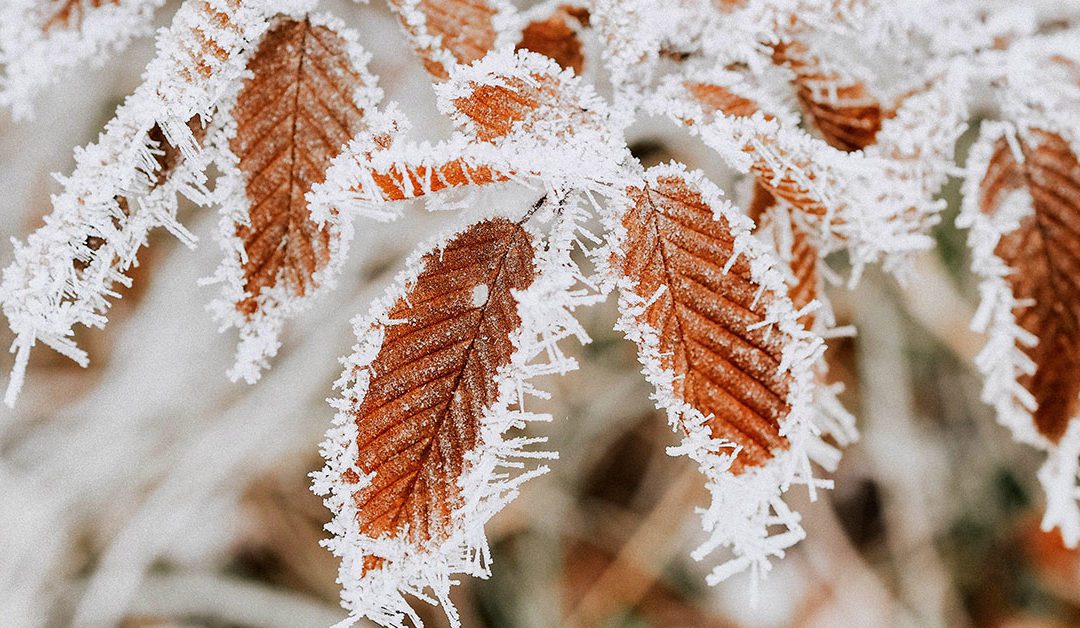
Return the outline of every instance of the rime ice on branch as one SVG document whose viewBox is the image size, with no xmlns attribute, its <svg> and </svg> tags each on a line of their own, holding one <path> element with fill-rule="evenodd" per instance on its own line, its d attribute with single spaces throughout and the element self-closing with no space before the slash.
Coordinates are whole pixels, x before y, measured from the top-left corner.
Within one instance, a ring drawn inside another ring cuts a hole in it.
<svg viewBox="0 0 1080 628">
<path fill-rule="evenodd" d="M 0 11 L 0 106 L 11 106 L 16 118 L 28 117 L 32 111 L 32 99 L 42 90 L 70 73 L 75 66 L 84 63 L 101 64 L 113 54 L 122 51 L 133 38 L 150 34 L 154 11 L 163 4 L 163 0 L 6 0 Z"/>
<path fill-rule="evenodd" d="M 198 202 L 207 201 L 203 171 L 209 159 L 197 136 L 221 94 L 239 77 L 244 68 L 236 56 L 263 33 L 270 13 L 282 4 L 254 0 L 215 3 L 190 0 L 181 7 L 169 29 L 159 36 L 157 55 L 147 68 L 145 81 L 118 110 L 96 143 L 77 151 L 75 172 L 61 180 L 64 190 L 53 199 L 53 212 L 45 218 L 45 224 L 16 247 L 14 262 L 3 272 L 2 307 L 16 338 L 12 349 L 18 355 L 4 401 L 11 406 L 20 388 L 31 347 L 40 341 L 85 366 L 89 358 L 72 340 L 75 325 L 102 327 L 110 298 L 118 297 L 113 284 L 129 285 L 125 272 L 133 264 L 151 229 L 163 226 L 190 246 L 195 240 L 175 219 L 178 192 Z"/>
</svg>

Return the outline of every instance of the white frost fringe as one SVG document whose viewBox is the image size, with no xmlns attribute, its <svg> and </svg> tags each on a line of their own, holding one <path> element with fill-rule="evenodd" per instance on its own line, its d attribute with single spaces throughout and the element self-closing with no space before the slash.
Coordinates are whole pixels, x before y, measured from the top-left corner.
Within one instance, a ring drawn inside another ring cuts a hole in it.
<svg viewBox="0 0 1080 628">
<path fill-rule="evenodd" d="M 784 280 L 764 246 L 750 234 L 751 221 L 722 197 L 722 192 L 698 171 L 687 172 L 680 164 L 654 166 L 644 176 L 652 184 L 661 176 L 678 176 L 699 192 L 717 216 L 726 219 L 734 236 L 734 256 L 743 256 L 751 266 L 751 275 L 769 301 L 765 323 L 791 340 L 784 349 L 779 370 L 791 374 L 791 385 L 787 401 L 792 411 L 781 423 L 780 432 L 791 445 L 764 464 L 735 475 L 729 469 L 740 448 L 730 441 L 713 438 L 702 413 L 676 396 L 672 384 L 675 374 L 661 366 L 658 331 L 636 320 L 651 295 L 636 295 L 634 282 L 609 268 L 606 272 L 620 287 L 620 318 L 617 328 L 638 344 L 644 375 L 655 387 L 656 407 L 666 409 L 672 429 L 687 433 L 680 445 L 668 449 L 670 455 L 685 455 L 697 463 L 711 495 L 711 503 L 702 513 L 702 526 L 709 537 L 691 556 L 700 561 L 720 547 L 729 548 L 731 556 L 713 569 L 706 582 L 713 585 L 749 568 L 757 580 L 771 568 L 770 558 L 784 556 L 784 551 L 806 536 L 797 513 L 790 510 L 781 497 L 792 484 L 806 484 L 813 499 L 817 488 L 830 488 L 832 482 L 813 478 L 810 461 L 815 458 L 829 467 L 836 463 L 836 453 L 821 440 L 822 428 L 816 422 L 818 415 L 813 406 L 814 366 L 824 348 L 820 338 L 802 328 L 787 294 Z M 612 251 L 618 251 L 627 234 L 621 223 L 621 210 L 606 216 L 608 232 L 613 234 Z"/>
<path fill-rule="evenodd" d="M 1047 507 L 1040 527 L 1046 531 L 1058 527 L 1067 546 L 1075 548 L 1080 541 L 1080 515 L 1078 482 L 1080 470 L 1080 420 L 1072 418 L 1066 432 L 1056 445 L 1037 432 L 1032 415 L 1038 405 L 1031 393 L 1018 382 L 1019 376 L 1033 374 L 1036 366 L 1020 347 L 1035 345 L 1039 339 L 1019 325 L 1014 314 L 1015 308 L 1025 305 L 1015 298 L 1005 278 L 1012 269 L 994 253 L 999 240 L 1019 227 L 1021 221 L 1034 211 L 1030 194 L 1026 189 L 1011 190 L 992 214 L 983 213 L 980 208 L 980 186 L 997 141 L 1003 137 L 1011 144 L 1017 164 L 1022 164 L 1024 159 L 1015 136 L 1017 129 L 1008 123 L 986 121 L 982 123 L 979 140 L 973 145 L 969 154 L 964 189 L 964 207 L 956 222 L 959 227 L 970 229 L 968 240 L 972 255 L 972 269 L 982 280 L 980 286 L 981 302 L 971 324 L 973 330 L 989 334 L 986 344 L 974 360 L 985 378 L 982 399 L 994 407 L 998 422 L 1009 428 L 1017 440 L 1048 452 L 1048 458 L 1037 475 L 1047 495 Z"/>
<path fill-rule="evenodd" d="M 119 297 L 112 284 L 128 285 L 131 281 L 122 273 L 136 263 L 136 255 L 151 229 L 163 226 L 191 247 L 196 239 L 175 220 L 177 191 L 200 203 L 207 202 L 203 170 L 208 160 L 188 126 L 188 120 L 197 115 L 205 121 L 222 92 L 240 76 L 244 66 L 235 58 L 264 32 L 268 16 L 280 10 L 282 3 L 268 0 L 247 0 L 234 7 L 223 0 L 212 0 L 208 3 L 187 2 L 178 11 L 169 29 L 160 32 L 157 55 L 148 66 L 144 83 L 126 100 L 95 143 L 76 151 L 76 171 L 62 180 L 64 191 L 53 199 L 54 210 L 43 227 L 31 234 L 25 244 L 15 244 L 15 260 L 5 270 L 0 293 L 3 309 L 16 338 L 11 351 L 18 353 L 4 401 L 12 406 L 22 385 L 29 352 L 38 340 L 85 366 L 89 358 L 72 340 L 75 325 L 103 327 L 109 299 Z M 167 182 L 151 191 L 151 183 L 158 166 L 147 136 L 155 123 L 185 158 Z M 198 36 L 213 40 L 226 57 L 221 59 L 207 51 L 203 56 L 191 53 L 202 49 Z M 229 16 L 228 23 L 204 19 L 207 9 Z M 88 245 L 91 235 L 105 241 L 95 250 Z M 118 197 L 127 198 L 129 216 L 120 208 Z M 75 263 L 86 264 L 86 269 L 78 272 Z"/>
<path fill-rule="evenodd" d="M 231 151 L 230 142 L 236 136 L 236 122 L 231 112 L 246 81 L 236 81 L 230 92 L 221 99 L 209 141 L 219 170 L 224 174 L 216 182 L 214 197 L 220 208 L 218 240 L 225 255 L 224 260 L 212 276 L 200 281 L 204 285 L 222 283 L 222 295 L 207 306 L 224 331 L 234 326 L 240 332 L 234 365 L 227 374 L 234 381 L 242 379 L 250 384 L 256 382 L 280 347 L 280 334 L 286 322 L 308 308 L 321 291 L 334 288 L 353 236 L 351 217 L 328 211 L 320 222 L 329 232 L 329 260 L 326 266 L 313 274 L 310 289 L 303 297 L 296 297 L 286 284 L 279 283 L 262 291 L 257 300 L 258 308 L 250 318 L 237 310 L 236 305 L 247 297 L 243 267 L 247 260 L 244 242 L 237 235 L 237 227 L 250 223 L 251 200 L 246 195 L 246 175 L 238 168 L 239 158 Z M 366 66 L 371 56 L 358 44 L 357 34 L 332 15 L 321 14 L 308 16 L 313 25 L 327 27 L 346 40 L 350 65 L 361 77 L 361 84 L 352 95 L 355 104 L 369 116 L 375 116 L 375 107 L 383 95 Z M 237 61 L 245 67 L 257 48 L 253 46 Z M 368 136 L 372 128 L 367 128 L 354 142 Z M 303 17 L 304 11 L 292 13 L 293 18 Z"/>
<path fill-rule="evenodd" d="M 460 129 L 446 140 L 437 143 L 388 140 L 389 146 L 375 146 L 370 139 L 354 142 L 333 161 L 324 183 L 317 185 L 309 195 L 314 220 L 328 220 L 334 211 L 345 211 L 378 220 L 393 220 L 400 216 L 401 206 L 390 204 L 372 175 L 428 170 L 416 188 L 410 176 L 402 176 L 398 182 L 407 198 L 427 196 L 440 173 L 435 168 L 456 161 L 473 168 L 488 167 L 511 181 L 542 180 L 549 188 L 586 190 L 605 195 L 624 179 L 624 166 L 630 157 L 620 134 L 605 123 L 610 114 L 607 107 L 590 86 L 548 58 L 528 51 L 492 53 L 470 66 L 457 66 L 449 80 L 436 87 L 440 111 L 450 116 Z M 491 142 L 477 140 L 475 124 L 458 110 L 453 101 L 469 97 L 482 85 L 507 85 L 509 79 L 520 79 L 527 84 L 537 82 L 537 77 L 559 87 L 542 95 L 542 103 L 523 120 L 517 121 L 506 136 Z M 407 127 L 400 115 L 388 107 L 386 127 L 402 135 Z"/>
<path fill-rule="evenodd" d="M 690 122 L 688 130 L 721 156 L 730 166 L 743 173 L 749 173 L 756 160 L 765 164 L 773 181 L 792 180 L 806 191 L 806 196 L 826 209 L 824 216 L 812 218 L 815 228 L 810 231 L 823 254 L 838 250 L 847 250 L 853 267 L 850 284 L 856 284 L 865 266 L 881 261 L 891 269 L 902 269 L 913 252 L 930 248 L 934 241 L 924 233 L 930 221 L 942 205 L 930 197 L 925 179 L 908 175 L 921 173 L 914 165 L 886 158 L 871 151 L 849 153 L 836 149 L 791 123 L 787 116 L 773 117 L 759 111 L 748 117 L 727 116 L 720 113 L 707 114 L 699 103 L 692 100 L 680 80 L 669 78 L 646 104 L 651 113 L 668 117 L 681 124 Z M 913 147 L 904 145 L 898 148 L 914 151 Z"/>
<path fill-rule="evenodd" d="M 100 66 L 111 54 L 121 51 L 133 38 L 150 34 L 155 10 L 164 4 L 164 0 L 121 0 L 92 7 L 82 2 L 77 3 L 79 26 L 74 28 L 59 27 L 46 31 L 43 26 L 50 13 L 55 11 L 58 3 L 47 3 L 40 0 L 5 0 L 0 9 L 0 69 L 0 106 L 12 107 L 15 120 L 31 117 L 33 99 L 40 91 L 64 78 L 75 66 L 88 61 Z"/>
<path fill-rule="evenodd" d="M 423 60 L 429 59 L 441 66 L 449 76 L 459 62 L 452 52 L 443 45 L 443 36 L 428 29 L 427 24 L 428 14 L 432 6 L 422 0 L 393 0 L 387 3 L 398 16 L 414 49 Z M 495 48 L 513 47 L 515 33 L 509 28 L 515 21 L 515 7 L 506 0 L 486 0 L 482 5 L 496 10 L 491 19 L 496 36 L 494 43 Z M 450 18 L 458 17 L 450 14 Z"/>
<path fill-rule="evenodd" d="M 482 418 L 478 447 L 467 456 L 467 471 L 460 480 L 465 504 L 451 515 L 457 524 L 447 540 L 420 550 L 401 538 L 371 538 L 359 532 L 353 494 L 372 478 L 356 465 L 358 450 L 353 400 L 363 400 L 369 381 L 368 366 L 378 355 L 389 320 L 388 313 L 422 271 L 422 256 L 448 243 L 452 234 L 428 243 L 411 255 L 403 271 L 381 299 L 374 303 L 368 315 L 354 319 L 353 326 L 359 340 L 352 355 L 342 360 L 346 370 L 335 386 L 343 391 L 341 397 L 331 402 L 338 411 L 320 451 L 328 462 L 322 471 L 312 474 L 314 493 L 322 495 L 335 517 L 327 527 L 334 537 L 323 542 L 341 561 L 339 572 L 343 606 L 351 612 L 343 627 L 365 617 L 385 626 L 423 625 L 406 600 L 406 594 L 443 607 L 453 627 L 461 623 L 449 596 L 455 573 L 487 578 L 491 559 L 484 530 L 484 523 L 516 497 L 522 483 L 549 470 L 533 461 L 557 458 L 557 453 L 536 448 L 547 439 L 506 435 L 510 429 L 521 429 L 530 421 L 550 421 L 550 415 L 527 412 L 523 406 L 525 394 L 544 398 L 547 394 L 532 387 L 528 381 L 539 375 L 567 372 L 576 368 L 576 362 L 561 352 L 556 342 L 571 335 L 586 343 L 588 338 L 571 313 L 578 306 L 594 302 L 598 295 L 580 287 L 583 278 L 569 256 L 582 213 L 574 207 L 565 207 L 553 233 L 545 240 L 540 233 L 533 232 L 538 273 L 530 288 L 516 294 L 522 326 L 511 335 L 515 350 L 510 364 L 499 372 L 499 400 Z M 386 558 L 385 566 L 363 573 L 363 556 Z M 340 479 L 347 470 L 361 477 L 360 484 L 347 484 Z M 492 214 L 466 221 L 466 226 Z"/>
</svg>

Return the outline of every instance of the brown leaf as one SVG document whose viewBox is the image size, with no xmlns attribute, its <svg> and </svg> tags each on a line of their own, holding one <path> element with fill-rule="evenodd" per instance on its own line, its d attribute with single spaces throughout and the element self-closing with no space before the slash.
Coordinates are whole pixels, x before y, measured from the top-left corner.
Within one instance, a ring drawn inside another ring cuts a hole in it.
<svg viewBox="0 0 1080 628">
<path fill-rule="evenodd" d="M 476 126 L 476 137 L 482 141 L 492 141 L 509 134 L 515 123 L 523 121 L 539 108 L 543 101 L 556 98 L 553 82 L 550 78 L 540 75 L 532 75 L 535 82 L 529 83 L 519 78 L 510 78 L 505 85 L 477 85 L 469 96 L 459 98 L 454 101 L 455 107 Z"/>
<path fill-rule="evenodd" d="M 780 258 L 785 261 L 791 271 L 790 276 L 786 278 L 789 288 L 788 295 L 791 299 L 795 310 L 799 310 L 818 297 L 820 286 L 820 278 L 818 270 L 819 251 L 808 233 L 794 220 L 789 211 L 785 209 L 769 214 L 769 210 L 776 206 L 776 200 L 760 182 L 755 182 L 747 211 L 747 215 L 758 224 L 755 231 L 759 232 L 771 228 L 771 220 L 780 219 L 789 221 L 793 241 L 789 252 L 780 252 Z M 807 329 L 812 329 L 814 320 L 813 314 L 805 314 L 797 320 Z"/>
<path fill-rule="evenodd" d="M 119 0 L 53 0 L 48 3 L 47 17 L 41 29 L 47 33 L 54 29 L 80 30 L 86 12 L 110 4 L 114 5 L 119 4 Z"/>
<path fill-rule="evenodd" d="M 804 110 L 829 144 L 841 150 L 850 151 L 861 149 L 873 143 L 885 117 L 879 102 L 871 96 L 863 83 L 846 77 L 833 70 L 824 68 L 821 59 L 810 51 L 804 43 L 796 41 L 774 46 L 773 58 L 776 63 L 788 67 L 794 72 L 798 98 Z"/>
<path fill-rule="evenodd" d="M 545 127 L 537 133 L 542 141 L 568 138 L 585 129 L 595 130 L 603 133 L 606 128 L 600 115 L 579 82 L 561 75 L 555 64 L 534 54 L 525 59 L 514 57 L 510 60 L 516 67 L 491 72 L 480 82 L 474 81 L 462 82 L 466 94 L 453 99 L 455 121 L 481 142 L 494 142 L 519 127 L 525 132 L 529 132 L 542 121 Z"/>
<path fill-rule="evenodd" d="M 760 223 L 761 219 L 770 208 L 776 205 L 776 199 L 766 188 L 760 181 L 755 180 L 753 187 L 749 204 L 747 210 L 747 215 L 756 223 Z"/>
<path fill-rule="evenodd" d="M 370 484 L 354 493 L 361 533 L 372 537 L 401 535 L 408 525 L 408 540 L 415 545 L 446 539 L 453 527 L 452 512 L 462 504 L 458 481 L 467 470 L 465 455 L 478 445 L 481 415 L 498 400 L 497 371 L 509 363 L 514 350 L 510 334 L 521 325 L 512 291 L 528 288 L 535 276 L 533 240 L 521 226 L 500 217 L 475 224 L 456 236 L 443 248 L 425 255 L 419 277 L 387 315 L 398 323 L 388 326 L 380 351 L 370 367 L 371 378 L 364 399 L 358 402 L 354 414 L 358 432 L 358 468 L 375 475 Z"/>
<path fill-rule="evenodd" d="M 1026 183 L 1022 167 L 1018 164 L 1008 143 L 1004 138 L 999 138 L 995 145 L 984 176 L 980 184 L 979 196 L 980 208 L 985 214 L 996 210 L 1008 192 L 1026 187 Z"/>
<path fill-rule="evenodd" d="M 223 37 L 244 37 L 242 27 L 234 22 L 234 18 L 227 13 L 219 10 L 207 0 L 200 0 L 194 4 L 200 13 L 199 20 L 206 28 L 195 27 L 191 30 L 198 46 L 184 46 L 180 59 L 182 66 L 179 70 L 180 75 L 187 83 L 196 83 L 200 79 L 208 79 L 233 58 L 237 51 L 236 45 Z M 227 4 L 234 11 L 241 3 L 237 0 L 233 0 Z"/>
<path fill-rule="evenodd" d="M 705 416 L 714 436 L 731 440 L 745 448 L 732 465 L 734 473 L 766 462 L 777 449 L 787 448 L 787 440 L 779 434 L 779 423 L 790 411 L 787 399 L 791 377 L 778 371 L 785 339 L 780 332 L 750 327 L 761 322 L 772 297 L 768 294 L 761 295 L 745 260 L 740 257 L 726 273 L 722 270 L 734 253 L 734 238 L 724 217 L 716 218 L 700 193 L 679 177 L 663 176 L 652 186 L 627 190 L 634 204 L 622 219 L 628 234 L 623 246 L 621 272 L 635 284 L 634 292 L 644 300 L 653 299 L 637 320 L 657 331 L 659 338 L 658 352 L 663 366 L 674 374 L 673 393 Z"/>
<path fill-rule="evenodd" d="M 815 176 L 815 169 L 812 163 L 786 155 L 780 147 L 776 146 L 774 150 L 779 154 L 782 160 L 790 164 L 779 171 L 774 167 L 774 161 L 766 159 L 760 154 L 756 153 L 750 170 L 760 185 L 773 196 L 789 203 L 792 207 L 812 216 L 825 216 L 829 208 L 795 175 L 800 172 L 813 182 Z"/>
<path fill-rule="evenodd" d="M 576 31 L 569 22 L 574 16 L 566 14 L 560 9 L 544 20 L 537 20 L 530 23 L 522 30 L 521 38 L 515 49 L 518 50 L 525 49 L 545 55 L 553 59 L 563 68 L 571 68 L 575 74 L 581 75 L 584 64 L 584 59 L 581 42 Z"/>
<path fill-rule="evenodd" d="M 345 40 L 326 26 L 313 25 L 307 20 L 282 19 L 267 32 L 247 67 L 254 75 L 245 82 L 234 111 L 238 131 L 229 144 L 246 176 L 245 192 L 249 205 L 250 225 L 238 225 L 236 233 L 243 242 L 248 259 L 243 268 L 247 296 L 236 307 L 250 317 L 258 310 L 257 298 L 263 290 L 285 282 L 290 293 L 301 296 L 313 287 L 312 275 L 329 262 L 330 233 L 310 220 L 305 195 L 313 185 L 322 181 L 330 161 L 350 138 L 362 128 L 363 111 L 353 102 L 353 91 L 362 84 L 362 77 L 350 64 Z"/>
<path fill-rule="evenodd" d="M 812 301 L 818 298 L 821 285 L 821 279 L 818 266 L 819 260 L 819 251 L 809 233 L 801 227 L 787 208 L 779 208 L 775 211 L 761 216 L 758 231 L 766 230 L 772 228 L 772 221 L 779 220 L 787 221 L 791 236 L 790 250 L 778 250 L 778 256 L 784 263 L 786 267 L 785 279 L 788 289 L 787 293 L 796 311 L 806 306 Z M 807 313 L 798 318 L 798 322 L 806 329 L 812 329 L 815 320 L 814 313 Z"/>
<path fill-rule="evenodd" d="M 425 194 L 468 185 L 484 184 L 508 180 L 508 175 L 497 171 L 487 166 L 472 166 L 460 158 L 434 166 L 396 164 L 384 172 L 372 171 L 372 178 L 382 193 L 385 200 L 394 201 L 416 198 Z"/>
<path fill-rule="evenodd" d="M 1022 220 L 1019 228 L 1001 238 L 994 253 L 1013 269 L 1006 277 L 1016 299 L 1033 301 L 1032 305 L 1017 307 L 1014 311 L 1018 324 L 1038 338 L 1037 346 L 1022 348 L 1036 365 L 1035 374 L 1022 376 L 1019 381 L 1034 397 L 1039 406 L 1032 417 L 1041 435 L 1056 443 L 1062 437 L 1070 420 L 1080 412 L 1080 164 L 1067 141 L 1057 134 L 1033 129 L 1021 144 L 1025 162 L 1018 165 L 1003 141 L 998 143 L 981 187 L 983 209 L 992 209 L 1001 200 L 1001 192 L 1022 178 L 1032 196 L 1034 213 Z"/>
<path fill-rule="evenodd" d="M 731 13 L 742 8 L 747 4 L 747 0 L 714 0 L 714 4 L 722 13 Z"/>
<path fill-rule="evenodd" d="M 686 81 L 684 86 L 695 100 L 703 106 L 706 114 L 712 114 L 716 112 L 732 116 L 749 116 L 758 110 L 758 105 L 754 101 L 736 94 L 726 87 L 712 84 L 690 81 Z"/>
<path fill-rule="evenodd" d="M 753 159 L 751 171 L 756 180 L 755 185 L 771 197 L 782 199 L 793 207 L 813 216 L 824 216 L 829 208 L 796 177 L 796 173 L 803 173 L 812 180 L 815 176 L 813 164 L 806 159 L 787 154 L 782 147 L 774 145 L 769 147 L 778 157 L 770 160 L 757 151 L 751 151 Z M 706 124 L 717 112 L 726 116 L 744 117 L 752 115 L 759 110 L 758 104 L 752 100 L 738 94 L 726 87 L 713 84 L 688 81 L 682 84 L 690 97 L 702 107 Z M 775 116 L 765 112 L 764 120 L 773 120 Z M 765 202 L 767 198 L 755 192 L 755 198 Z M 775 167 L 777 163 L 788 164 L 779 169 Z M 695 120 L 683 120 L 688 124 L 695 124 Z M 771 138 L 766 137 L 762 140 L 769 143 Z"/>
<path fill-rule="evenodd" d="M 412 36 L 417 53 L 420 57 L 426 70 L 437 79 L 444 80 L 448 78 L 451 64 L 441 57 L 448 53 L 457 64 L 469 64 L 482 57 L 494 47 L 496 32 L 492 21 L 498 10 L 485 0 L 391 0 L 390 4 L 398 13 L 404 28 Z M 423 16 L 423 24 L 410 23 L 410 16 Z M 422 42 L 418 40 L 430 37 L 437 39 L 439 43 Z"/>
</svg>

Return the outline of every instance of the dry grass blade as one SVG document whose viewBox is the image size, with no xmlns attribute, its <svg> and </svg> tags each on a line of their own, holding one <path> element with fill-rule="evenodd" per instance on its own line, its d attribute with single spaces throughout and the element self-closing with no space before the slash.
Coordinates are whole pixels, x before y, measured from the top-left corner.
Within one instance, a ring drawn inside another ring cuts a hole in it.
<svg viewBox="0 0 1080 628">
<path fill-rule="evenodd" d="M 1025 162 L 1019 168 L 1033 200 L 1034 212 L 1022 220 L 1019 228 L 1001 238 L 994 253 L 1013 269 L 1006 278 L 1016 299 L 1031 304 L 1017 307 L 1014 313 L 1019 325 L 1039 339 L 1037 345 L 1023 348 L 1035 365 L 1034 374 L 1021 376 L 1020 382 L 1033 396 L 1038 405 L 1033 415 L 1035 426 L 1042 435 L 1056 443 L 1063 436 L 1070 420 L 1080 412 L 1080 252 L 1080 163 L 1068 144 L 1060 135 L 1033 129 L 1028 140 L 1021 143 Z M 1001 190 L 1016 183 L 1016 164 L 1006 146 L 999 145 L 982 185 L 983 207 L 992 207 Z"/>
<path fill-rule="evenodd" d="M 237 235 L 243 242 L 247 260 L 243 267 L 246 296 L 236 307 L 250 317 L 259 309 L 258 298 L 262 291 L 285 282 L 290 292 L 300 297 L 312 288 L 312 275 L 329 262 L 330 232 L 310 221 L 305 195 L 313 185 L 324 180 L 326 168 L 348 139 L 362 128 L 363 111 L 354 103 L 353 91 L 362 84 L 361 76 L 349 63 L 345 40 L 330 29 L 304 20 L 283 19 L 266 34 L 247 67 L 254 74 L 244 85 L 234 111 L 238 131 L 229 146 L 239 159 L 239 167 L 246 177 L 245 192 L 249 207 L 249 224 L 237 226 Z"/>
<path fill-rule="evenodd" d="M 447 538 L 454 528 L 453 511 L 462 504 L 458 481 L 466 470 L 466 455 L 477 446 L 482 415 L 497 400 L 496 372 L 510 362 L 514 349 L 510 336 L 521 324 L 513 291 L 527 289 L 535 277 L 533 240 L 521 226 L 506 219 L 492 219 L 470 226 L 445 246 L 424 256 L 421 272 L 411 289 L 398 300 L 387 316 L 397 323 L 387 327 L 380 351 L 370 367 L 371 378 L 366 393 L 354 411 L 358 448 L 357 468 L 372 476 L 371 483 L 354 493 L 361 533 L 373 538 L 385 535 L 396 537 L 408 530 L 408 540 L 417 546 Z M 371 560 L 368 567 L 380 565 L 380 560 Z M 360 482 L 359 476 L 346 481 Z"/>
<path fill-rule="evenodd" d="M 674 375 L 674 395 L 706 416 L 713 435 L 739 444 L 744 448 L 731 467 L 734 472 L 766 463 L 776 450 L 786 448 L 787 442 L 779 433 L 779 423 L 788 413 L 789 376 L 779 370 L 785 337 L 757 325 L 763 321 L 771 296 L 759 294 L 760 288 L 752 279 L 749 264 L 740 258 L 725 270 L 734 253 L 734 238 L 724 217 L 717 218 L 699 193 L 680 178 L 669 176 L 658 178 L 656 185 L 628 190 L 633 205 L 622 220 L 628 234 L 622 251 L 621 272 L 635 284 L 634 292 L 648 303 L 637 320 L 659 332 L 658 351 L 663 367 Z"/>
</svg>

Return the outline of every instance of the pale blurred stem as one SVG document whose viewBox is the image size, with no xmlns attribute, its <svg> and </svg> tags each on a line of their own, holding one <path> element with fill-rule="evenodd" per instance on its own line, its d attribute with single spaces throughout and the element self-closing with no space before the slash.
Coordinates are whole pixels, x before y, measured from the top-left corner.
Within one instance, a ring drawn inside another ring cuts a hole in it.
<svg viewBox="0 0 1080 628">
<path fill-rule="evenodd" d="M 183 574 L 151 575 L 144 578 L 127 612 L 131 616 L 148 616 L 166 619 L 181 619 L 187 617 L 214 619 L 226 624 L 259 626 L 269 628 L 290 628 L 296 626 L 329 626 L 344 619 L 346 612 L 330 604 L 326 604 L 281 588 L 273 587 L 238 578 L 209 573 L 187 573 Z M 360 626 L 372 626 L 363 622 Z"/>
<path fill-rule="evenodd" d="M 660 577 L 663 569 L 682 549 L 679 544 L 670 542 L 673 530 L 677 530 L 685 518 L 692 514 L 692 507 L 702 496 L 702 478 L 696 468 L 688 467 L 669 487 L 658 502 L 619 551 L 616 557 L 560 625 L 575 628 L 601 625 L 605 619 L 617 610 L 634 606 Z"/>
<path fill-rule="evenodd" d="M 924 435 L 915 424 L 912 404 L 913 385 L 905 354 L 905 327 L 895 300 L 886 288 L 886 279 L 877 272 L 868 275 L 853 296 L 859 333 L 857 358 L 862 402 L 861 414 L 862 445 L 884 495 L 887 543 L 897 568 L 901 601 L 913 610 L 921 622 L 930 625 L 951 625 L 961 617 L 962 607 L 949 575 L 934 547 L 934 531 L 939 529 L 940 511 L 947 498 L 948 483 L 934 480 L 942 478 L 947 465 L 931 436 Z"/>
<path fill-rule="evenodd" d="M 975 309 L 959 292 L 936 251 L 926 251 L 916 258 L 913 279 L 900 287 L 904 307 L 908 314 L 945 346 L 949 348 L 964 364 L 970 367 L 985 341 L 983 337 L 969 328 Z"/>
<path fill-rule="evenodd" d="M 793 508 L 804 515 L 803 524 L 811 536 L 802 546 L 799 552 L 808 568 L 807 581 L 817 584 L 828 592 L 825 600 L 816 601 L 814 607 L 808 608 L 796 625 L 802 626 L 835 625 L 837 619 L 854 619 L 845 615 L 855 612 L 860 624 L 867 625 L 916 625 L 916 621 L 905 609 L 898 607 L 895 598 L 881 578 L 868 564 L 853 545 L 840 523 L 828 499 L 820 499 L 812 503 L 805 492 L 797 491 L 789 499 Z"/>
</svg>

